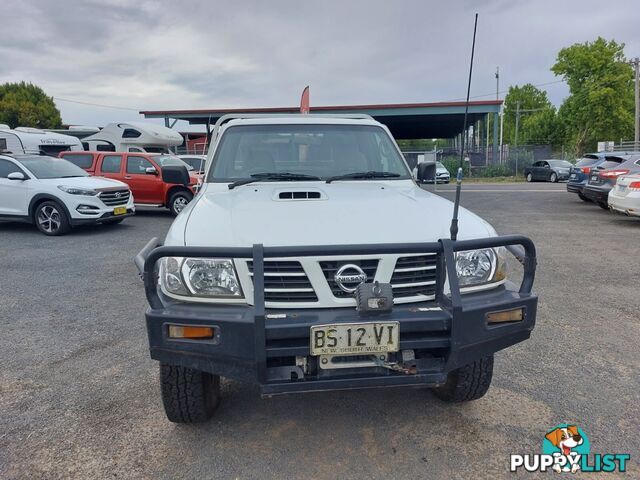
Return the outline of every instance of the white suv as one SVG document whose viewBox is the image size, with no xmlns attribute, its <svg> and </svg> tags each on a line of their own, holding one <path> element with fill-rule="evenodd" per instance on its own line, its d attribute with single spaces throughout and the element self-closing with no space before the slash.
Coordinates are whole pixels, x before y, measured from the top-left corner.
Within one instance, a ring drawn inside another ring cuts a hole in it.
<svg viewBox="0 0 640 480">
<path fill-rule="evenodd" d="M 525 236 L 498 236 L 492 226 L 468 210 L 460 208 L 458 240 L 452 218 L 454 203 L 418 187 L 388 128 L 370 118 L 304 115 L 218 120 L 201 190 L 176 218 L 162 245 L 153 238 L 136 258 L 150 306 L 146 314 L 151 356 L 159 361 L 163 401 L 168 418 L 175 422 L 195 422 L 209 419 L 220 398 L 220 376 L 257 384 L 262 395 L 390 386 L 429 386 L 445 401 L 470 401 L 484 396 L 492 379 L 494 353 L 528 338 L 535 323 L 537 298 L 531 291 L 535 272 L 535 245 Z M 520 288 L 508 281 L 504 256 L 514 248 L 525 270 Z"/>
<path fill-rule="evenodd" d="M 114 224 L 119 223 L 126 217 L 135 214 L 134 199 L 127 185 L 119 181 L 89 176 L 84 170 L 63 159 L 45 156 L 27 155 L 0 155 L 0 219 L 33 222 L 41 232 L 47 235 L 61 235 L 67 233 L 73 226 L 95 222 Z"/>
</svg>

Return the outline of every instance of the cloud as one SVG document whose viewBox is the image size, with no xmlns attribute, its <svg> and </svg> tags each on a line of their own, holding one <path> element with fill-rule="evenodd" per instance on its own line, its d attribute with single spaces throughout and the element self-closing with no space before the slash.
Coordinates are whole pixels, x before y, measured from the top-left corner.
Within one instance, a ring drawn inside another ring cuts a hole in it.
<svg viewBox="0 0 640 480">
<path fill-rule="evenodd" d="M 312 105 L 436 101 L 464 98 L 474 11 L 480 13 L 472 96 L 495 92 L 495 67 L 500 65 L 502 90 L 513 84 L 550 82 L 557 80 L 549 70 L 560 47 L 602 36 L 626 43 L 629 56 L 640 53 L 640 34 L 634 21 L 635 1 L 616 2 L 616 8 L 598 1 L 474 1 L 426 2 L 418 0 L 393 1 L 341 1 L 303 2 L 290 0 L 226 2 L 222 1 L 190 1 L 172 2 L 120 0 L 65 1 L 29 0 L 4 0 L 0 45 L 0 82 L 26 80 L 39 84 L 54 97 L 140 109 L 207 108 L 295 105 L 304 86 L 310 83 Z M 138 118 L 134 111 L 94 107 L 57 100 L 65 122 L 102 125 L 107 122 Z M 559 104 L 567 91 L 562 83 L 548 86 L 551 101 Z"/>
</svg>

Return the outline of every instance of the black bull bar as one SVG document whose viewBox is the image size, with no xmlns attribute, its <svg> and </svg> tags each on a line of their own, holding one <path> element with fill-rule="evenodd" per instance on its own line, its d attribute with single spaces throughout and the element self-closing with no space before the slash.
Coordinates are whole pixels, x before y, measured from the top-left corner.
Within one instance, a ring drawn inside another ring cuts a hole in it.
<svg viewBox="0 0 640 480">
<path fill-rule="evenodd" d="M 266 247 L 258 243 L 250 247 L 207 247 L 163 246 L 157 238 L 152 238 L 135 258 L 135 262 L 144 282 L 145 291 L 150 307 L 147 313 L 148 325 L 150 316 L 157 318 L 169 311 L 170 306 L 161 297 L 158 291 L 157 261 L 164 257 L 183 257 L 249 259 L 253 260 L 254 303 L 250 308 L 253 322 L 244 332 L 253 332 L 253 342 L 248 341 L 244 344 L 251 348 L 253 352 L 247 352 L 253 372 L 250 376 L 228 374 L 245 381 L 252 381 L 262 386 L 262 393 L 286 393 L 281 388 L 268 389 L 266 331 L 265 322 L 264 261 L 269 258 L 323 256 L 341 255 L 346 256 L 396 254 L 437 254 L 435 302 L 447 319 L 450 331 L 450 350 L 443 372 L 447 372 L 478 356 L 486 345 L 490 353 L 528 338 L 535 322 L 537 298 L 532 292 L 536 268 L 536 251 L 533 242 L 528 237 L 517 235 L 506 235 L 486 238 L 454 241 L 447 239 L 426 243 L 310 246 L 296 247 Z M 471 304 L 461 295 L 459 281 L 456 273 L 455 252 L 498 247 L 505 247 L 523 265 L 523 277 L 518 290 L 509 290 L 510 297 L 492 305 L 490 299 Z M 483 321 L 481 327 L 469 328 L 471 323 L 466 321 L 470 314 L 502 307 L 509 307 L 523 305 L 528 312 L 526 321 L 494 328 L 487 328 Z M 362 386 L 402 385 L 435 382 L 425 376 L 423 379 L 370 382 Z M 179 364 L 186 351 L 175 352 L 177 356 L 167 351 L 153 355 L 154 348 L 151 330 L 149 331 L 152 354 L 155 359 L 174 360 Z M 187 365 L 204 368 L 205 362 L 193 356 Z M 346 387 L 330 384 L 325 388 L 359 388 L 351 381 Z M 419 304 L 394 305 L 394 309 L 411 307 Z M 450 292 L 445 294 L 444 289 L 447 278 Z M 198 305 L 201 310 L 218 305 Z M 304 387 L 297 389 L 291 388 L 286 391 L 306 391 Z M 362 321 L 366 321 L 366 316 L 361 315 Z"/>
</svg>

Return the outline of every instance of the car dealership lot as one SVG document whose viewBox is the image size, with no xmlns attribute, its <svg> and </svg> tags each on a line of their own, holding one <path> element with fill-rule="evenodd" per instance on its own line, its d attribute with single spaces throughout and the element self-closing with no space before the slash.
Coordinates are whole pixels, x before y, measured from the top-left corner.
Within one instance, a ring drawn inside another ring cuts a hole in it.
<svg viewBox="0 0 640 480">
<path fill-rule="evenodd" d="M 158 393 L 157 363 L 149 359 L 143 313 L 147 303 L 132 258 L 151 236 L 163 236 L 173 218 L 162 210 L 144 209 L 118 227 L 90 226 L 59 238 L 44 237 L 28 225 L 0 223 L 1 276 L 0 334 L 0 478 L 104 477 L 327 478 L 435 478 L 507 477 L 510 453 L 539 453 L 545 432 L 560 422 L 577 423 L 589 436 L 593 452 L 631 452 L 630 470 L 638 476 L 637 455 L 640 451 L 638 398 L 640 358 L 638 347 L 640 299 L 637 278 L 640 262 L 640 220 L 609 213 L 566 192 L 564 184 L 467 184 L 464 189 L 461 203 L 491 222 L 501 234 L 520 233 L 532 237 L 538 249 L 539 263 L 535 288 L 540 297 L 538 324 L 530 340 L 497 354 L 493 385 L 485 398 L 465 405 L 446 405 L 423 389 L 389 389 L 315 394 L 261 399 L 250 386 L 225 381 L 221 406 L 211 422 L 194 426 L 171 425 L 165 418 Z M 435 187 L 444 197 L 453 198 L 454 185 Z M 430 212 L 404 212 L 417 220 Z"/>
</svg>

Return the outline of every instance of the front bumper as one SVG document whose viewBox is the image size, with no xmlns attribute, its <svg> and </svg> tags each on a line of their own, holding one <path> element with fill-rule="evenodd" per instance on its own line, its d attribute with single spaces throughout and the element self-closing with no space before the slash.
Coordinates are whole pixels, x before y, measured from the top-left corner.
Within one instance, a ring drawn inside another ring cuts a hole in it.
<svg viewBox="0 0 640 480">
<path fill-rule="evenodd" d="M 123 218 L 129 217 L 135 215 L 135 207 L 134 206 L 130 207 L 127 207 L 126 213 L 124 214 L 115 215 L 112 210 L 96 215 L 84 215 L 80 218 L 74 217 L 71 218 L 70 222 L 72 226 L 87 225 L 87 224 L 98 223 L 118 218 L 118 219 Z"/>
<path fill-rule="evenodd" d="M 389 386 L 418 385 L 436 386 L 444 383 L 450 371 L 529 338 L 535 323 L 538 297 L 531 292 L 535 271 L 535 249 L 531 241 L 524 237 L 511 236 L 454 242 L 447 240 L 429 244 L 286 248 L 254 246 L 254 248 L 158 247 L 155 238 L 136 256 L 136 263 L 144 279 L 146 292 L 150 305 L 146 317 L 151 357 L 162 362 L 196 369 L 257 385 L 262 395 Z M 394 306 L 392 312 L 364 315 L 351 308 L 323 309 L 264 309 L 263 268 L 264 257 L 297 256 L 327 254 L 367 254 L 372 250 L 399 253 L 437 252 L 441 258 L 435 301 Z M 255 290 L 254 306 L 231 306 L 177 303 L 165 298 L 157 287 L 156 261 L 163 256 L 253 257 Z M 390 355 L 394 361 L 402 357 L 401 351 L 412 351 L 415 358 L 410 373 L 392 370 L 379 366 L 323 370 L 318 366 L 318 358 L 310 355 L 309 328 L 317 324 L 398 321 L 400 326 L 400 352 Z M 515 251 L 514 244 L 525 248 L 516 252 L 524 267 L 524 277 L 520 289 L 509 283 L 490 291 L 461 295 L 455 273 L 454 251 L 503 246 Z M 168 325 L 193 325 L 213 327 L 217 333 L 213 340 L 201 341 L 172 339 L 168 337 Z M 525 316 L 522 321 L 488 325 L 486 313 L 522 308 Z M 450 294 L 444 295 L 445 277 L 449 277 Z"/>
<path fill-rule="evenodd" d="M 109 206 L 103 203 L 98 196 L 86 196 L 65 194 L 64 201 L 66 207 L 69 214 L 70 222 L 72 226 L 103 222 L 110 219 L 119 218 L 125 218 L 135 214 L 135 208 L 133 195 L 130 195 L 128 201 L 120 205 Z M 124 207 L 127 213 L 115 215 L 115 211 L 117 207 L 119 209 Z"/>
</svg>

